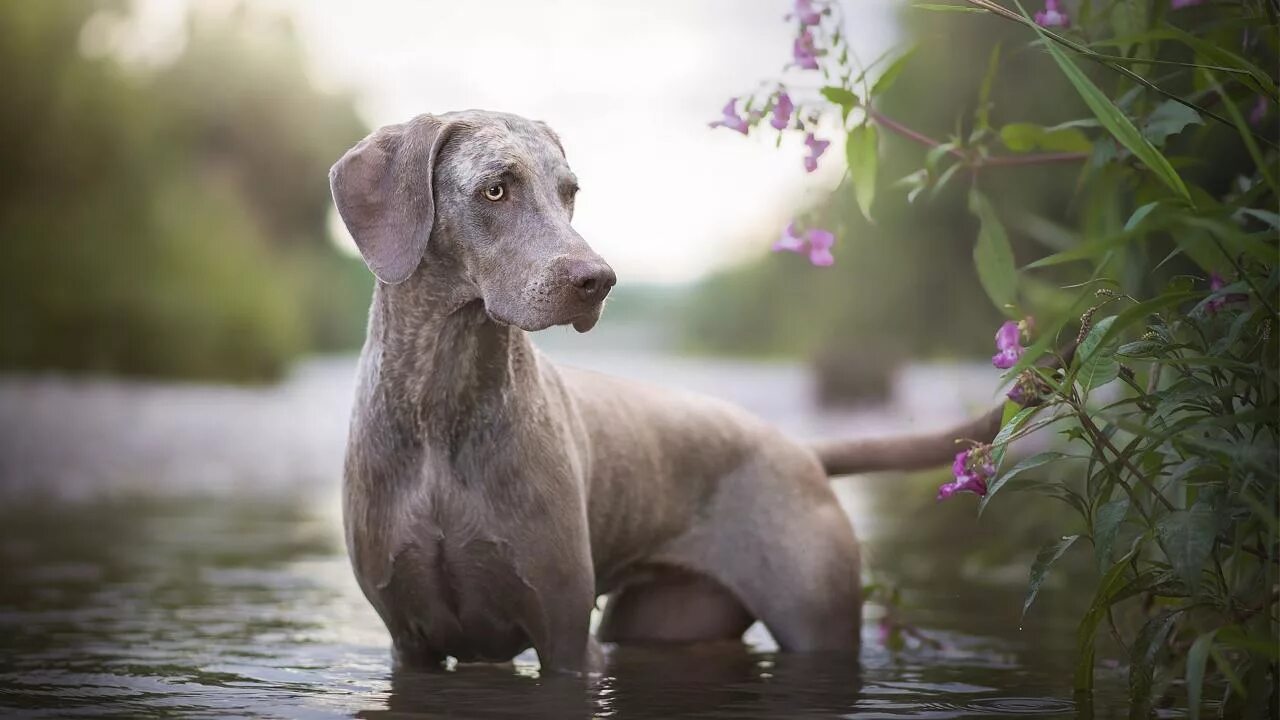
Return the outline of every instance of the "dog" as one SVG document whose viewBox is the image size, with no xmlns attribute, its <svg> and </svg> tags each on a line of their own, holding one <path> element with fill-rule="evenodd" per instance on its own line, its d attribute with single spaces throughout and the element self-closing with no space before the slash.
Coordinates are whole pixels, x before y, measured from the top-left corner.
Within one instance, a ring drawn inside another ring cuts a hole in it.
<svg viewBox="0 0 1280 720">
<path fill-rule="evenodd" d="M 361 359 L 344 471 L 344 522 L 347 547 L 359 586 L 389 629 L 397 667 L 436 668 L 450 656 L 460 662 L 502 662 L 533 646 L 543 668 L 581 673 L 599 665 L 600 641 L 688 643 L 739 638 L 756 619 L 762 621 L 783 651 L 857 653 L 861 620 L 860 559 L 854 532 L 828 484 L 830 474 L 931 467 L 951 460 L 958 437 L 990 440 L 999 425 L 998 411 L 939 435 L 801 445 L 734 405 L 552 364 L 533 347 L 527 333 L 567 324 L 584 333 L 596 325 L 616 274 L 571 226 L 577 184 L 557 135 L 546 124 L 498 112 L 468 111 L 428 116 L 381 128 L 349 150 L 330 170 L 331 191 L 339 214 L 377 280 Z M 598 597 L 608 597 L 595 639 L 588 626 Z"/>
</svg>

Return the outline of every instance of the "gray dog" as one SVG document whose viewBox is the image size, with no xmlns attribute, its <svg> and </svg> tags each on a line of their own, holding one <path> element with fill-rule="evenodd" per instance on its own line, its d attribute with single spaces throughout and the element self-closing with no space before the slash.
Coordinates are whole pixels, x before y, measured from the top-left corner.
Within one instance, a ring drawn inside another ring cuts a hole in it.
<svg viewBox="0 0 1280 720">
<path fill-rule="evenodd" d="M 591 612 L 599 595 L 609 597 L 597 635 L 606 642 L 685 642 L 737 638 L 759 618 L 785 651 L 858 651 L 861 607 L 858 549 L 852 527 L 827 484 L 829 474 L 934 466 L 950 460 L 956 437 L 991 439 L 998 414 L 936 436 L 802 446 L 731 405 L 550 364 L 532 345 L 526 333 L 568 323 L 582 333 L 595 325 L 616 275 L 571 227 L 577 185 L 557 136 L 544 124 L 501 113 L 469 111 L 414 119 L 379 129 L 344 155 L 329 174 L 335 204 L 377 281 L 360 367 L 344 481 L 346 540 L 358 583 L 389 629 L 400 665 L 436 667 L 449 655 L 460 661 L 506 661 L 532 645 L 544 668 L 579 671 L 594 667 L 599 648 L 588 632 Z"/>
</svg>

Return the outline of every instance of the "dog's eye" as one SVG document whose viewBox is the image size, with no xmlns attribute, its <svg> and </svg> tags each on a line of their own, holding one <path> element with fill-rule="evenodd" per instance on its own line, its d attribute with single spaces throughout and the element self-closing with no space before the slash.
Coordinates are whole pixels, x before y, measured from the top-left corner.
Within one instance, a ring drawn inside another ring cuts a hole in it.
<svg viewBox="0 0 1280 720">
<path fill-rule="evenodd" d="M 505 196 L 505 185 L 501 183 L 496 183 L 484 189 L 483 193 L 486 199 L 496 202 L 502 200 Z"/>
</svg>

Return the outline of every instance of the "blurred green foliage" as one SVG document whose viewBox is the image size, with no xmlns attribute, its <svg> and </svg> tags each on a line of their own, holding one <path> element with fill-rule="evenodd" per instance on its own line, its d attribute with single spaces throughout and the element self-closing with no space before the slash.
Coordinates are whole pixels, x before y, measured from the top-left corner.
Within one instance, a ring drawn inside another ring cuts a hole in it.
<svg viewBox="0 0 1280 720">
<path fill-rule="evenodd" d="M 353 347 L 360 341 L 371 280 L 358 260 L 343 256 L 327 238 L 329 163 L 366 131 L 349 96 L 316 90 L 306 75 L 301 47 L 287 21 L 256 16 L 242 8 L 220 15 L 195 11 L 187 20 L 183 50 L 170 61 L 156 65 L 126 64 L 109 53 L 85 53 L 87 26 L 123 16 L 127 4 L 78 0 L 10 1 L 0 2 L 0 64 L 7 68 L 6 101 L 0 105 L 0 145 L 6 171 L 0 174 L 0 338 L 0 368 L 65 370 L 168 377 L 258 380 L 277 378 L 298 353 Z"/>
</svg>

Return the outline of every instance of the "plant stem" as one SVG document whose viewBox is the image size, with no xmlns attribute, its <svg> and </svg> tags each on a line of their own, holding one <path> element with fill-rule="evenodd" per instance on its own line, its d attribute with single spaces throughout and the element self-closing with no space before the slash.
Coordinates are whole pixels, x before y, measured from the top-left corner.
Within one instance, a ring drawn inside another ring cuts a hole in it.
<svg viewBox="0 0 1280 720">
<path fill-rule="evenodd" d="M 1088 415 L 1084 408 L 1073 402 L 1072 405 L 1084 428 L 1094 439 L 1096 443 L 1099 443 L 1114 454 L 1119 462 L 1144 485 L 1161 503 L 1169 512 L 1177 509 L 1159 491 L 1148 477 L 1133 466 L 1129 459 L 1123 456 L 1120 452 L 1101 432 Z"/>
<path fill-rule="evenodd" d="M 1007 166 L 1030 165 L 1072 162 L 1077 162 L 1089 158 L 1089 153 L 1069 152 L 1061 152 L 1057 153 L 1046 153 L 1011 156 L 995 156 L 982 159 L 977 163 L 982 166 Z"/>
<path fill-rule="evenodd" d="M 1066 152 L 984 157 L 976 157 L 958 148 L 949 148 L 947 153 L 974 170 L 987 166 L 1022 166 L 1081 161 L 1089 157 L 1089 153 L 1070 153 Z M 879 125 L 897 134 L 927 147 L 933 148 L 941 146 L 942 142 L 909 127 L 888 116 L 868 104 L 862 106 L 867 115 Z"/>
</svg>

